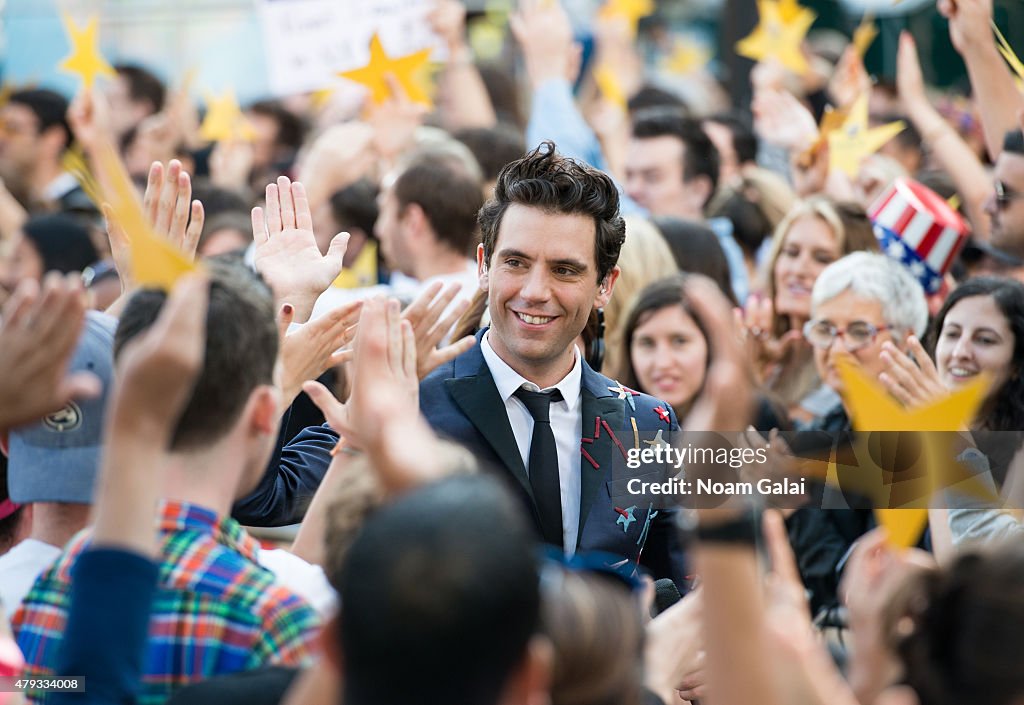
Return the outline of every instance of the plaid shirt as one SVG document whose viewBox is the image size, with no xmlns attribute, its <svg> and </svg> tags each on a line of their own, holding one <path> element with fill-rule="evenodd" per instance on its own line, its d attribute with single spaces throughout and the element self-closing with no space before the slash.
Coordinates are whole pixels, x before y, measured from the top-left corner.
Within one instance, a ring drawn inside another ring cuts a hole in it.
<svg viewBox="0 0 1024 705">
<path fill-rule="evenodd" d="M 218 675 L 253 669 L 268 664 L 304 665 L 309 662 L 319 623 L 315 611 L 295 594 L 275 583 L 274 575 L 256 563 L 258 545 L 233 518 L 220 519 L 213 511 L 185 503 L 167 502 L 163 508 L 160 529 L 162 542 L 160 580 L 151 613 L 150 636 L 143 668 L 143 682 L 138 701 L 142 705 L 164 703 L 176 688 Z M 25 677 L 52 676 L 70 605 L 70 576 L 74 563 L 90 538 L 85 531 L 73 540 L 56 563 L 39 577 L 14 618 L 14 628 L 26 661 Z M 35 692 L 33 702 L 47 702 L 46 696 Z"/>
</svg>

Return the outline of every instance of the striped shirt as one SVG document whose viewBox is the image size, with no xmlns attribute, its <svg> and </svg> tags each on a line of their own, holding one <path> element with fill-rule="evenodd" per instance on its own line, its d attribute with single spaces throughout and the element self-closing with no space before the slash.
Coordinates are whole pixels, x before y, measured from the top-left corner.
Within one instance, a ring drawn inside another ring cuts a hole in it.
<svg viewBox="0 0 1024 705">
<path fill-rule="evenodd" d="M 257 564 L 258 543 L 232 518 L 221 518 L 211 510 L 181 502 L 168 502 L 163 506 L 160 528 L 162 546 L 159 585 L 151 611 L 149 643 L 144 658 L 139 705 L 154 705 L 165 702 L 176 688 L 218 675 L 253 669 L 267 664 L 308 665 L 319 625 L 317 614 L 305 601 L 275 582 L 273 574 Z M 25 677 L 52 676 L 70 605 L 70 581 L 74 563 L 90 539 L 87 530 L 73 539 L 57 562 L 40 576 L 15 615 L 13 625 L 26 661 Z M 46 696 L 37 692 L 29 698 L 34 702 L 46 702 Z"/>
</svg>

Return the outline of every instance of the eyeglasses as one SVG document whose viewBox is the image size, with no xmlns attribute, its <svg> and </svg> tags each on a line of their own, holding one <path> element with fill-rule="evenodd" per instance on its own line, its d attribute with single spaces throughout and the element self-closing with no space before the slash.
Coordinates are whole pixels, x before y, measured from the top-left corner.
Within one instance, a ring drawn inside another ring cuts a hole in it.
<svg viewBox="0 0 1024 705">
<path fill-rule="evenodd" d="M 875 326 L 865 321 L 855 321 L 842 329 L 827 321 L 817 320 L 819 321 L 808 321 L 803 328 L 803 335 L 810 344 L 820 349 L 827 349 L 831 347 L 836 337 L 841 337 L 847 351 L 852 352 L 859 350 L 873 343 L 878 333 L 890 329 L 890 325 Z"/>
<path fill-rule="evenodd" d="M 1024 193 L 1017 192 L 1007 187 L 1002 181 L 997 180 L 994 182 L 995 200 L 999 208 L 1007 208 L 1013 201 L 1024 197 Z"/>
</svg>

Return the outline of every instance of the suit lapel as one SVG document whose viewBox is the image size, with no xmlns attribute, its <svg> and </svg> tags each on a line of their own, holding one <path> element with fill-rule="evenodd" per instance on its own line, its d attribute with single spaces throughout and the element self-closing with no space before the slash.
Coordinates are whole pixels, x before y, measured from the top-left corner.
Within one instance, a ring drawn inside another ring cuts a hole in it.
<svg viewBox="0 0 1024 705">
<path fill-rule="evenodd" d="M 624 402 L 609 393 L 603 384 L 604 379 L 584 363 L 582 385 L 582 425 L 583 438 L 581 444 L 581 494 L 579 527 L 577 543 L 578 548 L 590 509 L 603 483 L 612 478 L 611 469 L 617 454 L 621 454 L 615 442 L 617 436 L 621 435 L 624 422 Z"/>
<path fill-rule="evenodd" d="M 489 370 L 481 355 L 480 362 L 475 374 L 458 376 L 445 381 L 453 399 L 467 418 L 490 445 L 507 469 L 518 481 L 532 501 L 533 496 L 529 478 L 505 410 L 505 405 L 499 394 Z"/>
</svg>

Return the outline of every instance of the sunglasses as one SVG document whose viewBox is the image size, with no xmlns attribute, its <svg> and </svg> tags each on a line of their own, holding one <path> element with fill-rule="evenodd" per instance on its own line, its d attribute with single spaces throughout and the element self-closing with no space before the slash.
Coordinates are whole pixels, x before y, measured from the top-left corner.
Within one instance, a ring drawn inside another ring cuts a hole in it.
<svg viewBox="0 0 1024 705">
<path fill-rule="evenodd" d="M 1024 193 L 1017 192 L 1007 187 L 1002 181 L 996 180 L 994 183 L 995 199 L 998 206 L 1001 209 L 1008 207 L 1013 201 L 1024 197 Z"/>
</svg>

